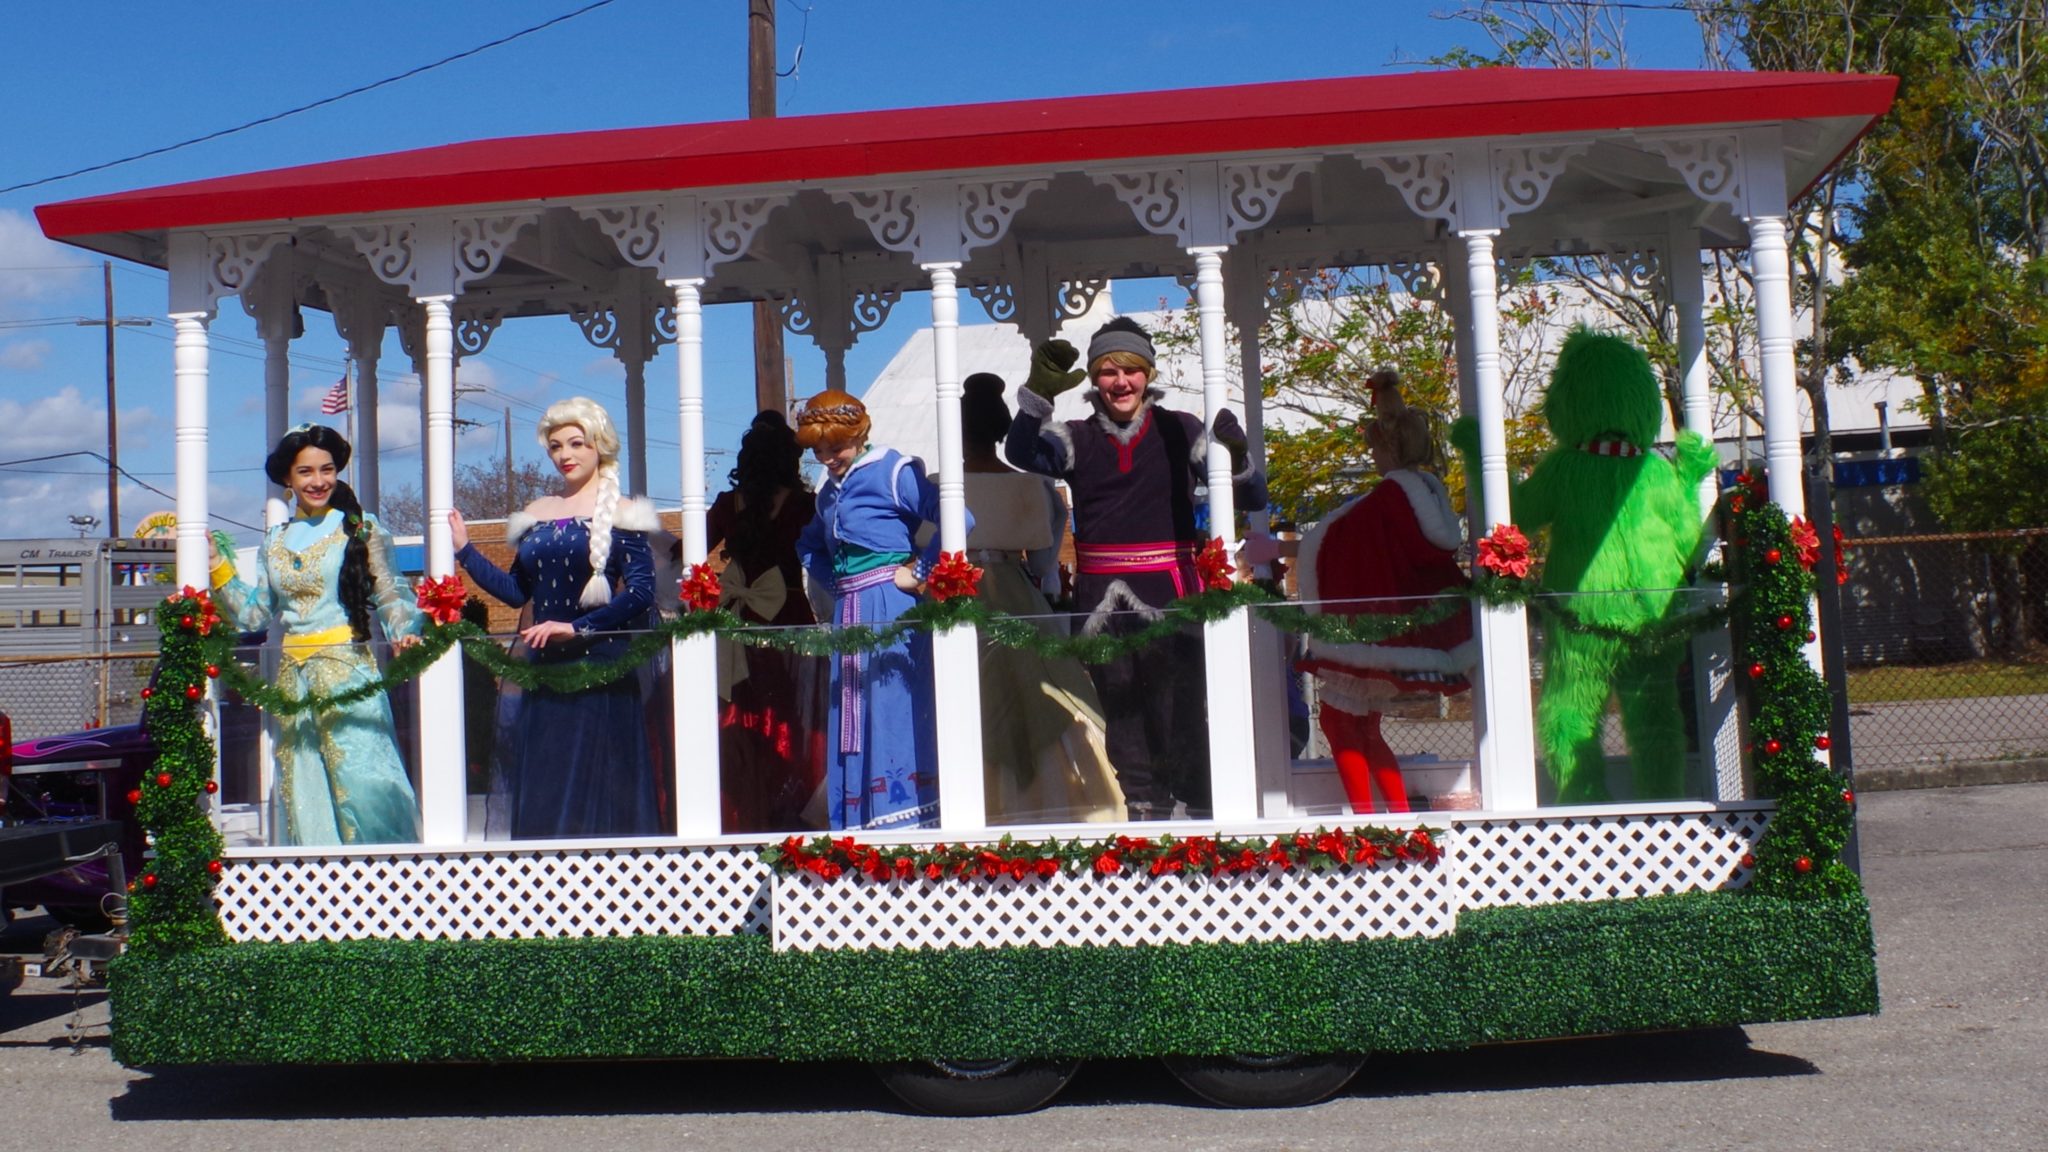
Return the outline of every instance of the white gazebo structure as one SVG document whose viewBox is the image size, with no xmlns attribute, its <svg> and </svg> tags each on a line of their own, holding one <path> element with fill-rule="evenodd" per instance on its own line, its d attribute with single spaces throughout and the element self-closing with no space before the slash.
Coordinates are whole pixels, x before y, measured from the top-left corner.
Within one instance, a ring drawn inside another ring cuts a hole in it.
<svg viewBox="0 0 2048 1152">
<path fill-rule="evenodd" d="M 645 490 L 645 364 L 659 344 L 676 345 L 684 562 L 705 560 L 703 309 L 767 299 L 826 353 L 829 384 L 844 385 L 843 352 L 913 291 L 929 292 L 942 547 L 964 548 L 957 330 L 963 302 L 1043 340 L 1117 277 L 1179 276 L 1198 303 L 1205 415 L 1226 403 L 1226 363 L 1240 364 L 1256 444 L 1259 317 L 1284 279 L 1327 266 L 1383 265 L 1456 317 L 1462 402 L 1482 431 L 1477 484 L 1490 519 L 1509 515 L 1495 291 L 1503 266 L 1549 255 L 1608 253 L 1676 307 L 1688 426 L 1712 438 L 1698 251 L 1747 248 L 1755 281 L 1771 495 L 1793 513 L 1803 509 L 1786 208 L 1889 107 L 1894 81 L 1870 76 L 1487 69 L 483 140 L 101 196 L 39 207 L 42 228 L 54 239 L 169 270 L 174 343 L 180 582 L 207 582 L 210 322 L 228 297 L 254 316 L 269 354 L 265 382 L 271 438 L 287 424 L 285 354 L 303 312 L 327 311 L 362 369 L 363 459 L 374 462 L 376 362 L 390 328 L 424 380 L 428 574 L 453 574 L 453 366 L 507 322 L 570 321 L 562 336 L 612 350 L 628 368 L 627 454 L 636 489 Z M 615 865 L 552 883 L 633 889 L 668 867 L 714 878 L 694 909 L 618 913 L 552 907 L 533 914 L 540 933 L 761 930 L 749 889 L 766 883 L 750 839 L 722 834 L 713 640 L 707 635 L 675 644 L 676 825 L 668 838 L 621 847 Z M 468 844 L 459 655 L 451 653 L 422 680 L 420 753 L 423 844 L 341 852 L 399 902 L 400 878 L 475 872 L 496 855 L 589 860 L 597 845 Z M 1216 828 L 1295 828 L 1272 735 L 1270 685 L 1254 677 L 1254 622 L 1246 611 L 1205 627 Z M 1585 816 L 1539 808 L 1525 610 L 1478 606 L 1476 758 L 1488 827 Z M 1604 811 L 1603 818 L 1693 821 L 1712 845 L 1707 866 L 1661 870 L 1648 891 L 1727 884 L 1769 806 L 1744 793 L 1722 637 L 1701 640 L 1714 735 L 1701 737 L 1712 791 L 1695 801 Z M 962 627 L 935 637 L 942 823 L 926 839 L 993 838 L 983 798 L 975 633 Z M 344 910 L 289 908 L 275 874 L 329 858 L 309 850 L 247 848 L 230 854 L 221 896 L 231 936 L 277 938 L 451 932 L 423 910 L 365 929 Z M 1234 542 L 1228 455 L 1215 445 L 1207 458 L 1212 531 Z M 1451 886 L 1413 900 L 1512 902 L 1525 896 Z M 501 931 L 487 909 L 469 914 L 458 932 Z M 1419 915 L 1356 931 L 1429 931 Z M 775 916 L 802 914 L 796 892 Z"/>
</svg>

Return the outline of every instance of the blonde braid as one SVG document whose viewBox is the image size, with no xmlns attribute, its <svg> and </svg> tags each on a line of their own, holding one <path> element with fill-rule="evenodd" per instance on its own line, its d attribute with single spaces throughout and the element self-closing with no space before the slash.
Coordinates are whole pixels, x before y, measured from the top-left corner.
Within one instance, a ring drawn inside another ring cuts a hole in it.
<svg viewBox="0 0 2048 1152">
<path fill-rule="evenodd" d="M 613 540 L 612 531 L 620 496 L 617 462 L 613 461 L 601 465 L 598 476 L 598 493 L 590 527 L 589 558 L 593 572 L 580 597 L 581 607 L 594 608 L 607 604 L 612 596 L 606 572 Z"/>
</svg>

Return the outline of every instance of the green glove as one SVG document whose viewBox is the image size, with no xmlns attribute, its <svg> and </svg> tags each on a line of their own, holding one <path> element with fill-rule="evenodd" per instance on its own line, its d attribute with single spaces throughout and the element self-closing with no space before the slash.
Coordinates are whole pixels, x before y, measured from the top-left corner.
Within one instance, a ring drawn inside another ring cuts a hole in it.
<svg viewBox="0 0 2048 1152">
<path fill-rule="evenodd" d="M 1480 454 L 1480 440 L 1478 424 L 1475 418 L 1465 415 L 1453 423 L 1450 430 L 1450 441 L 1453 447 L 1469 464 L 1476 461 Z"/>
<path fill-rule="evenodd" d="M 1079 351 L 1068 341 L 1055 339 L 1043 343 L 1034 351 L 1025 387 L 1049 400 L 1081 383 L 1086 377 L 1087 372 L 1073 367 L 1080 357 Z"/>
</svg>

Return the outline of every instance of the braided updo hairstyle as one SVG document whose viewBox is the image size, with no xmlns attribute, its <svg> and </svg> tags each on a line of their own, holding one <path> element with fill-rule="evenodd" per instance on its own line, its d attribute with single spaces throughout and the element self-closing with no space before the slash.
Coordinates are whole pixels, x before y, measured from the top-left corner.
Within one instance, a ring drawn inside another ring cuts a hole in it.
<svg viewBox="0 0 2048 1152">
<path fill-rule="evenodd" d="M 611 586 L 606 574 L 612 543 L 612 532 L 620 497 L 618 459 L 621 443 L 607 410 L 591 399 L 579 396 L 556 402 L 547 409 L 538 426 L 538 438 L 545 449 L 549 436 L 571 425 L 580 429 L 599 453 L 597 498 L 590 525 L 589 562 L 593 570 L 580 596 L 581 607 L 594 608 L 610 602 Z"/>
<path fill-rule="evenodd" d="M 822 446 L 832 450 L 865 443 L 871 428 L 871 422 L 864 405 L 859 399 L 844 391 L 834 389 L 821 392 L 810 398 L 797 416 L 796 439 L 801 448 L 810 449 Z"/>
<path fill-rule="evenodd" d="M 373 589 L 363 508 L 351 487 L 337 478 L 328 504 L 343 513 L 346 541 L 337 591 L 356 643 L 370 640 L 369 621 Z M 336 429 L 322 425 L 303 425 L 286 433 L 265 460 L 264 471 L 273 483 L 289 488 L 289 477 L 300 453 L 310 447 L 329 453 L 337 470 L 346 467 L 352 455 L 352 445 Z"/>
</svg>

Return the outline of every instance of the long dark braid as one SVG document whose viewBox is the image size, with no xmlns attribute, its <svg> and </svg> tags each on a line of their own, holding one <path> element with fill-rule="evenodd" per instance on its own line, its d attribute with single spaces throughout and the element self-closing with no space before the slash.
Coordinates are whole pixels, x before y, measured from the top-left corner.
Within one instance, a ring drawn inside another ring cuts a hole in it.
<svg viewBox="0 0 2048 1152">
<path fill-rule="evenodd" d="M 347 483 L 336 480 L 329 504 L 345 514 L 344 531 L 347 536 L 343 561 L 339 573 L 338 595 L 347 615 L 355 640 L 360 643 L 370 641 L 369 619 L 373 600 L 374 584 L 369 561 L 368 530 L 364 512 L 356 495 Z"/>
</svg>

